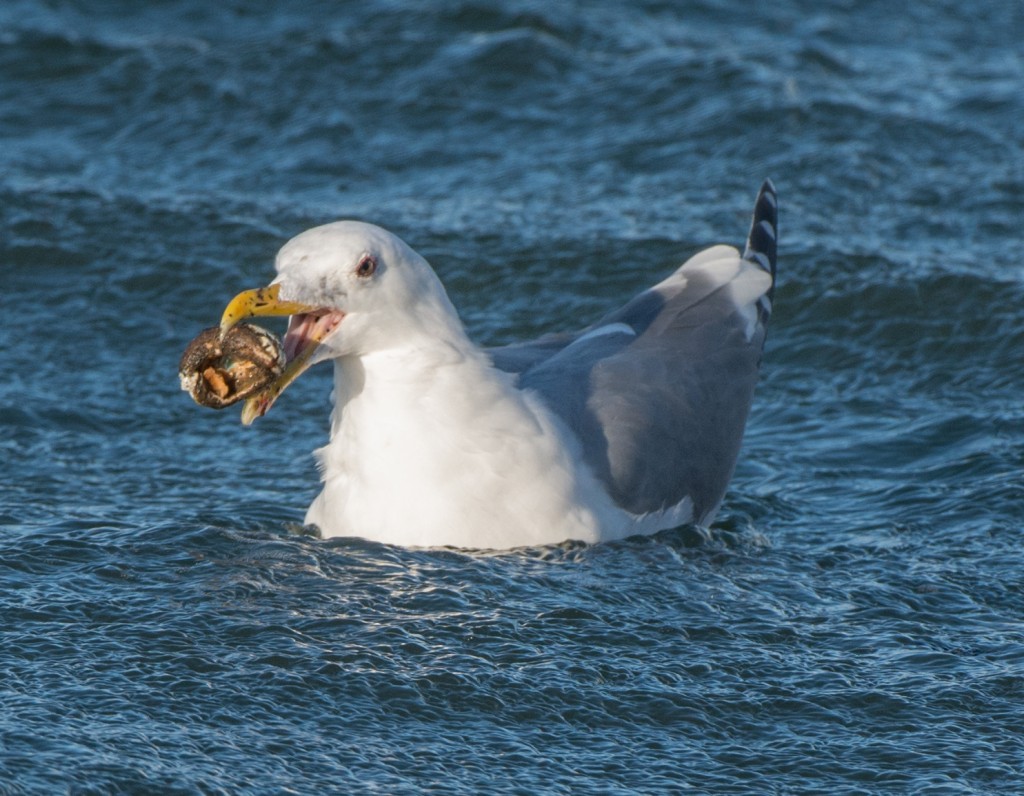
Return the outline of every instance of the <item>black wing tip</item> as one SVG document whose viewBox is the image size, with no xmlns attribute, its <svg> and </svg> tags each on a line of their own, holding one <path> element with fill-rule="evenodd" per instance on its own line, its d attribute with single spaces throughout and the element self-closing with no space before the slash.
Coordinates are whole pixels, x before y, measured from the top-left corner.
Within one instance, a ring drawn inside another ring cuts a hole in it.
<svg viewBox="0 0 1024 796">
<path fill-rule="evenodd" d="M 760 189 L 755 203 L 750 231 L 747 239 L 743 258 L 755 264 L 770 274 L 772 283 L 766 294 L 758 302 L 760 322 L 766 325 L 771 313 L 776 277 L 778 225 L 778 199 L 774 183 L 769 179 L 765 179 Z"/>
<path fill-rule="evenodd" d="M 755 203 L 752 222 L 743 257 L 748 260 L 757 264 L 771 274 L 773 286 L 776 274 L 778 223 L 778 199 L 775 187 L 770 179 L 765 179 L 760 189 Z"/>
</svg>

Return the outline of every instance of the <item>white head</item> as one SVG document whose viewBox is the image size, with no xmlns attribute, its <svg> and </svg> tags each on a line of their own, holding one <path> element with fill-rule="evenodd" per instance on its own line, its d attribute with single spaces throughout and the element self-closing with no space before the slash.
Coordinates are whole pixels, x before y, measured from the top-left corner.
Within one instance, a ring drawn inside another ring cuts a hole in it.
<svg viewBox="0 0 1024 796">
<path fill-rule="evenodd" d="M 224 331 L 248 316 L 291 315 L 284 346 L 289 362 L 282 377 L 257 398 L 250 399 L 242 418 L 262 415 L 285 387 L 309 366 L 321 361 L 349 356 L 362 356 L 386 349 L 417 344 L 427 339 L 460 342 L 466 338 L 460 321 L 439 279 L 425 260 L 394 234 L 374 225 L 353 221 L 340 221 L 305 231 L 285 244 L 276 257 L 277 278 L 268 287 L 242 292 L 224 310 L 221 327 Z"/>
<path fill-rule="evenodd" d="M 275 265 L 278 275 L 273 283 L 280 286 L 279 297 L 281 301 L 297 303 L 316 311 L 330 310 L 342 313 L 344 318 L 338 333 L 321 342 L 327 350 L 317 356 L 318 360 L 351 354 L 359 355 L 406 342 L 410 336 L 443 334 L 457 317 L 443 286 L 426 260 L 395 235 L 377 226 L 355 221 L 340 221 L 305 231 L 284 245 L 277 256 Z"/>
</svg>

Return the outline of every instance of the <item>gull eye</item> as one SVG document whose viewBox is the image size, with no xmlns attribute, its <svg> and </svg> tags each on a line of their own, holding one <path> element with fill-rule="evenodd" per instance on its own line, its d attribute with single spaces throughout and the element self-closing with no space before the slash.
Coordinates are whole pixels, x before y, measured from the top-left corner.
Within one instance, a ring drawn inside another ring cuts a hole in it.
<svg viewBox="0 0 1024 796">
<path fill-rule="evenodd" d="M 361 278 L 369 278 L 377 271 L 377 259 L 371 255 L 365 254 L 360 260 L 355 270 L 356 275 Z"/>
</svg>

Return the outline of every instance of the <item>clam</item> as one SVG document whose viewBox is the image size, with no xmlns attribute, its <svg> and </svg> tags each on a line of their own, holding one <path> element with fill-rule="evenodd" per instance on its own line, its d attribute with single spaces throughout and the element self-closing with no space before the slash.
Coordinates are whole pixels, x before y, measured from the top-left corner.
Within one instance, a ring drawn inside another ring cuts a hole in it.
<svg viewBox="0 0 1024 796">
<path fill-rule="evenodd" d="M 253 324 L 239 323 L 222 334 L 220 327 L 211 327 L 204 330 L 189 343 L 179 363 L 179 377 L 182 389 L 188 392 L 198 404 L 215 409 L 222 409 L 256 394 L 280 377 L 285 367 L 286 359 L 281 343 L 276 336 L 267 330 Z"/>
</svg>

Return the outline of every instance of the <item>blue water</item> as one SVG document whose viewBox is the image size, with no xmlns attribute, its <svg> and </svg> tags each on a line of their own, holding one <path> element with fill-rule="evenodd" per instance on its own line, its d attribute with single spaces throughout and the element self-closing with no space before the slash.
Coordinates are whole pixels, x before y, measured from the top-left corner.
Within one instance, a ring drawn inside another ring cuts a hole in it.
<svg viewBox="0 0 1024 796">
<path fill-rule="evenodd" d="M 1019 2 L 593 2 L 329 3 L 289 4 L 11 0 L 0 6 L 0 613 L 0 793 L 844 793 L 1024 793 L 1024 266 L 1021 259 L 1024 212 L 1024 9 Z M 741 243 L 757 186 L 769 175 L 781 193 L 780 289 L 744 453 L 718 522 L 708 534 L 689 528 L 614 544 L 484 553 L 403 549 L 302 535 L 298 524 L 318 485 L 310 451 L 327 437 L 328 373 L 309 373 L 254 428 L 241 429 L 235 412 L 202 411 L 177 389 L 179 352 L 237 290 L 265 283 L 280 244 L 303 228 L 345 216 L 389 226 L 432 260 L 475 338 L 489 344 L 585 324 L 712 242 Z"/>
</svg>

